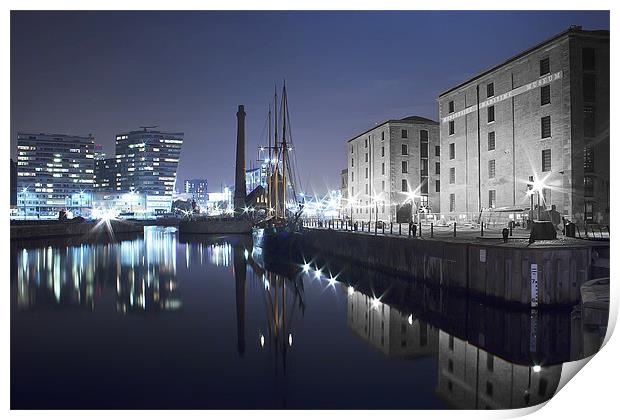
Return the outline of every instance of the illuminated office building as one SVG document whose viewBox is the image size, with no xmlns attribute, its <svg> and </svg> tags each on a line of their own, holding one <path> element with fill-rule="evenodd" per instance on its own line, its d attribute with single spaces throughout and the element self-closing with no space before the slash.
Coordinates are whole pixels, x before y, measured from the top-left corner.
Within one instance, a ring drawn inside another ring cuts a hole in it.
<svg viewBox="0 0 620 420">
<path fill-rule="evenodd" d="M 18 193 L 17 202 L 18 212 L 24 217 L 57 217 L 60 210 L 66 210 L 71 212 L 75 215 L 89 215 L 92 204 L 92 195 L 94 179 L 94 138 L 90 136 L 76 136 L 57 134 L 40 134 L 19 132 L 17 136 L 17 187 Z"/>
<path fill-rule="evenodd" d="M 202 208 L 206 209 L 206 205 L 208 200 L 208 195 L 207 190 L 208 184 L 206 179 L 185 179 L 184 190 L 185 194 L 192 198 Z"/>
</svg>

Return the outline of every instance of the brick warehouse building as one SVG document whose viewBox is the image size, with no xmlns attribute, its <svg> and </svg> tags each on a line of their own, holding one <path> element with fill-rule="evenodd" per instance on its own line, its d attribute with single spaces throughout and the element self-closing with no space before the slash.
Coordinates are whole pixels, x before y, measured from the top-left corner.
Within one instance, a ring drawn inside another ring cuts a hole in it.
<svg viewBox="0 0 620 420">
<path fill-rule="evenodd" d="M 442 152 L 441 197 L 442 214 L 449 220 L 472 220 L 484 211 L 516 218 L 540 202 L 543 213 L 554 205 L 560 214 L 576 222 L 609 223 L 609 31 L 587 31 L 575 26 L 565 31 L 450 89 L 439 95 L 440 135 Z M 529 215 L 537 218 L 538 209 Z"/>
<path fill-rule="evenodd" d="M 387 222 L 406 221 L 410 219 L 412 214 L 423 209 L 433 212 L 439 212 L 439 131 L 437 122 L 423 117 L 414 116 L 396 120 L 389 120 L 370 129 L 351 139 L 347 143 L 348 200 L 343 206 L 343 215 L 361 221 L 383 220 Z"/>
</svg>

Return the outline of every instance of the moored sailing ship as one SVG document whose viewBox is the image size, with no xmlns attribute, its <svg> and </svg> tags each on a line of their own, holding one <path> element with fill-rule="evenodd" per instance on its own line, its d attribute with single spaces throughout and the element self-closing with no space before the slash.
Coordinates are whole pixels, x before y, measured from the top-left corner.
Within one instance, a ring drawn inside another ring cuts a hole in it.
<svg viewBox="0 0 620 420">
<path fill-rule="evenodd" d="M 262 255 L 263 260 L 270 260 L 283 256 L 291 256 L 294 236 L 301 231 L 300 218 L 303 211 L 303 203 L 298 198 L 297 182 L 298 178 L 294 163 L 293 146 L 286 88 L 284 83 L 280 104 L 276 92 L 269 108 L 268 119 L 268 145 L 265 149 L 267 154 L 265 161 L 267 165 L 267 186 L 266 190 L 267 200 L 264 218 L 256 223 L 253 229 L 253 241 L 255 252 Z M 278 129 L 281 125 L 282 129 L 280 136 Z M 272 141 L 272 123 L 273 125 L 273 145 Z"/>
</svg>

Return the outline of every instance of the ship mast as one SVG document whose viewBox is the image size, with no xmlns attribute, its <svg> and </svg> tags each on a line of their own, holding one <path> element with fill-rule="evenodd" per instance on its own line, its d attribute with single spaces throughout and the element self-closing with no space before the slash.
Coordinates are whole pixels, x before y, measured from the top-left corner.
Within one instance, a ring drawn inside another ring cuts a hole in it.
<svg viewBox="0 0 620 420">
<path fill-rule="evenodd" d="M 274 167 L 274 172 L 273 177 L 275 177 L 275 217 L 278 217 L 279 200 L 278 193 L 279 188 L 278 175 L 278 165 L 279 161 L 278 150 L 278 118 L 277 105 L 278 103 L 277 90 L 278 89 L 274 88 L 274 132 L 275 130 L 274 139 L 274 154 L 275 158 Z"/>
<path fill-rule="evenodd" d="M 272 187 L 272 169 L 271 171 L 272 163 L 271 138 L 271 105 L 269 105 L 268 120 L 268 157 L 267 174 L 268 178 L 267 189 L 267 197 L 268 201 L 267 210 L 267 218 L 271 211 L 272 201 L 271 197 Z"/>
<path fill-rule="evenodd" d="M 285 80 L 283 85 L 282 104 L 283 125 L 282 142 L 282 161 L 283 169 L 282 167 L 283 187 L 283 216 L 286 217 L 286 167 L 287 154 L 286 131 L 286 117 L 287 113 L 286 109 L 287 105 L 286 89 Z"/>
</svg>

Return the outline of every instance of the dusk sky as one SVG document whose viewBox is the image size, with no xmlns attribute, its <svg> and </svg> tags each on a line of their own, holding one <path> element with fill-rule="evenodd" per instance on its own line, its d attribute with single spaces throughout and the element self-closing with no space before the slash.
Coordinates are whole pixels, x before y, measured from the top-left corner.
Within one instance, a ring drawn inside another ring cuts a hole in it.
<svg viewBox="0 0 620 420">
<path fill-rule="evenodd" d="M 609 29 L 609 12 L 410 12 L 11 12 L 11 157 L 16 155 L 16 131 L 28 131 L 73 134 L 93 134 L 110 157 L 114 154 L 114 134 L 156 124 L 161 130 L 186 133 L 178 174 L 178 183 L 187 178 L 208 178 L 211 192 L 233 183 L 237 104 L 246 105 L 247 162 L 255 161 L 258 144 L 266 144 L 265 127 L 268 106 L 275 84 L 286 78 L 293 135 L 303 190 L 320 192 L 338 187 L 340 170 L 346 166 L 346 140 L 382 121 L 416 115 L 437 119 L 437 94 L 572 25 L 581 25 L 586 29 Z"/>
</svg>

